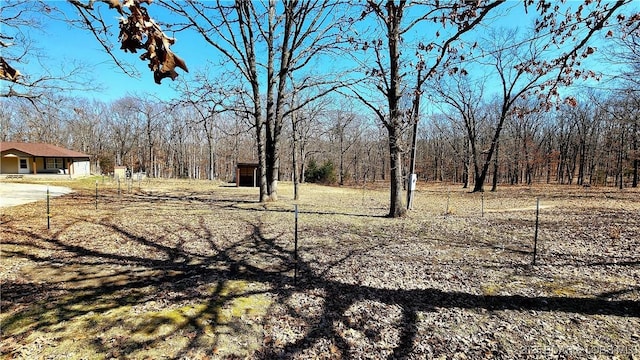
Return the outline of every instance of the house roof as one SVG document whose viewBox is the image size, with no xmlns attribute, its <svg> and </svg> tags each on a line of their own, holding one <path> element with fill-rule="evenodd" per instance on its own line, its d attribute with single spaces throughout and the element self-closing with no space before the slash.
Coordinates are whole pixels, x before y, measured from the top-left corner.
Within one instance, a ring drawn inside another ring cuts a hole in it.
<svg viewBox="0 0 640 360">
<path fill-rule="evenodd" d="M 5 151 L 14 150 L 34 156 L 47 157 L 86 158 L 90 156 L 79 152 L 56 146 L 50 144 L 38 143 L 7 142 L 6 142 L 0 142 L 0 151 L 5 152 Z"/>
</svg>

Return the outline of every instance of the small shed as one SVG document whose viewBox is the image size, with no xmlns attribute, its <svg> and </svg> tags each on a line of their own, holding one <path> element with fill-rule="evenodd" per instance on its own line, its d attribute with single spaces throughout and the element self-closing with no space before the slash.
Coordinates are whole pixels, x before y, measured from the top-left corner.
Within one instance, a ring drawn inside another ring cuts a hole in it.
<svg viewBox="0 0 640 360">
<path fill-rule="evenodd" d="M 126 173 L 127 167 L 125 166 L 114 166 L 114 179 L 119 180 L 117 179 L 122 179 L 122 180 L 126 179 Z"/>
<path fill-rule="evenodd" d="M 259 163 L 250 163 L 246 162 L 242 163 L 238 162 L 236 169 L 236 188 L 241 186 L 246 187 L 256 187 L 258 184 L 258 179 L 260 175 Z"/>
</svg>

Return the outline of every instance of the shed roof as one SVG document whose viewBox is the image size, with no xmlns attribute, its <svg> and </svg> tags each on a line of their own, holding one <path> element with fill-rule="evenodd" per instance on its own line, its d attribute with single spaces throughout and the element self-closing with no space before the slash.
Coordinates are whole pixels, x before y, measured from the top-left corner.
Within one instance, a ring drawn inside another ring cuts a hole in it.
<svg viewBox="0 0 640 360">
<path fill-rule="evenodd" d="M 0 142 L 0 151 L 4 152 L 10 150 L 16 150 L 33 156 L 50 157 L 84 158 L 90 157 L 89 155 L 50 144 L 40 143 L 7 142 Z"/>
</svg>

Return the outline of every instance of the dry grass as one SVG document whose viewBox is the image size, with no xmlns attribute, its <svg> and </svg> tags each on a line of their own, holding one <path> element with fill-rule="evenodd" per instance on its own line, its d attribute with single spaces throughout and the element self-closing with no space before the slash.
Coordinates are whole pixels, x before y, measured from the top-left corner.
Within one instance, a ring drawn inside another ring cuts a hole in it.
<svg viewBox="0 0 640 360">
<path fill-rule="evenodd" d="M 404 219 L 386 219 L 388 192 L 378 186 L 343 188 L 303 185 L 301 201 L 293 202 L 291 184 L 282 183 L 278 203 L 258 204 L 257 189 L 232 187 L 227 184 L 195 181 L 144 181 L 122 186 L 120 196 L 115 183 L 99 180 L 99 208 L 95 209 L 95 178 L 61 183 L 78 191 L 52 201 L 51 231 L 47 231 L 43 202 L 3 210 L 1 221 L 2 341 L 0 352 L 3 358 L 136 358 L 489 358 L 603 358 L 640 356 L 640 191 L 573 187 L 503 187 L 496 193 L 472 194 L 455 186 L 435 185 L 419 187 L 413 210 Z M 294 203 L 299 206 L 299 278 L 294 286 Z M 531 265 L 537 199 L 541 199 L 537 265 Z"/>
</svg>

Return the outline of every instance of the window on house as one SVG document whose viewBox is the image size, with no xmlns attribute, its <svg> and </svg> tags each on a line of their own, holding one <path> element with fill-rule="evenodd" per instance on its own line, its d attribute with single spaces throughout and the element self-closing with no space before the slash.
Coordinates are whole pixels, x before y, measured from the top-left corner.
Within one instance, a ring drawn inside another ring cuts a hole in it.
<svg viewBox="0 0 640 360">
<path fill-rule="evenodd" d="M 28 166 L 27 159 L 20 159 L 19 162 L 19 168 L 22 169 L 28 169 Z"/>
<path fill-rule="evenodd" d="M 63 163 L 62 158 L 47 158 L 46 161 L 46 169 L 62 169 L 63 167 Z"/>
</svg>

